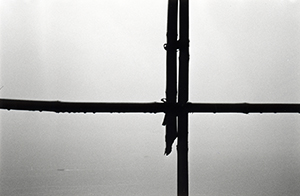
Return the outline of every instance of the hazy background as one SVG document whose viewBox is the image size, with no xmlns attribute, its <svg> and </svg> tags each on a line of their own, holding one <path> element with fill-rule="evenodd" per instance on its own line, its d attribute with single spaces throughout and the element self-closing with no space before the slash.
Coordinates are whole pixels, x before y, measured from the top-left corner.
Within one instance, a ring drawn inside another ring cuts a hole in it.
<svg viewBox="0 0 300 196">
<path fill-rule="evenodd" d="M 1 24 L 1 59 L 0 92 L 1 98 L 44 100 L 116 102 L 149 102 L 158 101 L 165 96 L 165 51 L 162 46 L 166 41 L 167 1 L 111 0 L 0 0 Z M 60 114 L 44 112 L 12 111 L 1 110 L 0 196 L 57 195 L 148 195 L 176 195 L 176 150 L 168 157 L 163 156 L 164 148 L 164 129 L 161 125 L 164 114 Z M 198 0 L 190 2 L 190 102 L 271 102 L 300 103 L 300 0 Z M 286 195 L 293 196 L 300 195 L 300 114 L 190 114 L 189 136 L 190 140 L 190 195 L 209 196 L 223 195 L 260 196 Z"/>
</svg>

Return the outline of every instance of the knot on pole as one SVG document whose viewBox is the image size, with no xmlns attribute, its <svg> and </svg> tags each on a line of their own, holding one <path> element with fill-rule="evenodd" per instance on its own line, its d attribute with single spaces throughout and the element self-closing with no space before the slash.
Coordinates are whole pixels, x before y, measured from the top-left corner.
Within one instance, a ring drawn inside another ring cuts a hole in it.
<svg viewBox="0 0 300 196">
<path fill-rule="evenodd" d="M 175 50 L 180 49 L 180 41 L 179 40 L 175 42 L 165 43 L 163 46 L 165 50 Z"/>
<path fill-rule="evenodd" d="M 250 110 L 249 109 L 249 104 L 248 103 L 244 103 L 242 104 L 243 108 L 242 106 L 243 110 L 242 112 L 245 114 L 249 114 Z"/>
</svg>

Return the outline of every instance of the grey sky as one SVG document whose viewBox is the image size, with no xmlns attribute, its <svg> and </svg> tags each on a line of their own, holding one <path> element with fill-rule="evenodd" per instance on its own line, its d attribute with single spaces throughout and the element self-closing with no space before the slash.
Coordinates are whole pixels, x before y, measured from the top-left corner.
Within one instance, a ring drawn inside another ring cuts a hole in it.
<svg viewBox="0 0 300 196">
<path fill-rule="evenodd" d="M 96 1 L 88 0 L 54 0 L 50 1 L 32 0 L 1 0 L 1 63 L 0 92 L 1 98 L 74 101 L 120 101 L 133 102 L 158 101 L 165 96 L 165 53 L 163 46 L 166 40 L 167 1 L 107 0 Z M 61 114 L 32 112 L 0 111 L 1 119 L 1 175 L 0 193 L 5 196 L 18 195 L 36 195 L 91 195 L 97 193 L 101 195 L 176 195 L 176 150 L 168 157 L 164 157 L 164 129 L 161 125 L 164 114 Z M 204 0 L 190 2 L 190 102 L 277 102 L 300 103 L 299 79 L 300 75 L 300 2 L 296 0 Z M 190 195 L 286 195 L 295 196 L 300 194 L 300 122 L 298 114 L 190 114 Z M 58 168 L 68 168 L 70 172 L 57 173 Z"/>
</svg>

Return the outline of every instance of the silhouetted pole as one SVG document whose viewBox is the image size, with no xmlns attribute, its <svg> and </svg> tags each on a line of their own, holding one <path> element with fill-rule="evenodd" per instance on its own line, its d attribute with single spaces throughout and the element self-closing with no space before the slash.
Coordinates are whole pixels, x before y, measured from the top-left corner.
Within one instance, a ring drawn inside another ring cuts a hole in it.
<svg viewBox="0 0 300 196">
<path fill-rule="evenodd" d="M 179 57 L 179 98 L 178 102 L 180 106 L 185 106 L 188 101 L 188 93 L 189 95 L 188 87 L 189 73 L 188 75 L 189 67 L 189 7 L 188 0 L 180 0 L 179 15 L 179 52 L 180 50 Z M 177 147 L 178 155 L 178 161 L 177 159 L 178 164 L 177 168 L 178 172 L 177 183 L 178 196 L 188 196 L 189 188 L 188 183 L 188 111 L 183 110 L 178 113 L 178 143 Z"/>
<path fill-rule="evenodd" d="M 178 23 L 177 19 L 178 11 L 178 0 L 169 0 L 168 5 L 167 33 L 167 42 L 164 46 L 167 52 L 167 56 L 166 79 L 166 102 L 172 104 L 176 104 L 177 100 L 177 47 L 178 49 L 177 40 L 177 31 Z M 163 125 L 166 125 L 166 137 L 165 135 L 166 145 L 165 154 L 167 155 L 171 153 L 172 145 L 177 136 L 176 124 L 176 115 L 174 112 L 166 113 Z"/>
<path fill-rule="evenodd" d="M 10 99 L 0 99 L 0 109 L 9 110 L 38 111 L 62 113 L 179 113 L 182 111 L 196 113 L 242 113 L 246 114 L 253 113 L 300 113 L 300 104 L 293 103 L 295 104 L 278 103 L 274 104 L 270 103 L 258 103 L 254 104 L 250 103 L 188 103 L 182 107 L 178 103 L 174 105 L 174 104 L 152 102 L 146 103 L 130 103 L 122 102 L 124 103 L 101 102 L 73 102 L 51 101 L 26 100 Z"/>
<path fill-rule="evenodd" d="M 166 96 L 167 102 L 172 103 L 176 103 L 177 85 L 177 32 L 177 20 L 178 0 L 169 0 L 168 8 L 168 12 L 167 33 L 167 45 L 166 43 L 165 48 L 167 51 L 167 59 L 166 78 Z"/>
</svg>

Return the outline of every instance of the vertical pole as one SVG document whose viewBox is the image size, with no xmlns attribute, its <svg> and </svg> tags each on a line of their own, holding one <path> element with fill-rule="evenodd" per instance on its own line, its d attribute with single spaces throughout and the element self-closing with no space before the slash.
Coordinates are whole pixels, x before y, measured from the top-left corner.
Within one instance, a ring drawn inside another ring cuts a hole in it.
<svg viewBox="0 0 300 196">
<path fill-rule="evenodd" d="M 175 106 L 177 99 L 177 32 L 178 24 L 177 26 L 178 20 L 177 21 L 178 13 L 178 0 L 169 0 L 168 5 L 168 11 L 167 34 L 167 44 L 164 46 L 167 51 L 166 84 L 166 99 L 167 103 L 174 104 Z M 176 123 L 176 114 L 172 113 L 166 113 L 165 121 L 166 129 L 166 147 L 165 154 L 168 155 L 171 151 L 172 145 L 177 136 Z"/>
<path fill-rule="evenodd" d="M 166 84 L 167 82 L 166 91 L 166 97 L 168 102 L 172 103 L 176 103 L 177 85 L 177 54 L 177 20 L 178 4 L 178 0 L 169 0 L 168 10 L 168 14 L 167 35 L 167 43 L 166 47 L 167 51 L 167 69 Z"/>
<path fill-rule="evenodd" d="M 189 68 L 189 8 L 189 4 L 188 0 L 180 0 L 179 17 L 179 29 L 180 27 L 179 34 L 179 46 L 180 50 L 179 57 L 179 99 L 178 101 L 180 106 L 184 106 L 187 103 L 189 91 L 188 92 Z M 188 112 L 181 110 L 178 116 L 178 143 L 177 147 L 178 155 L 178 196 L 188 196 L 188 190 L 189 192 L 188 183 Z"/>
</svg>

